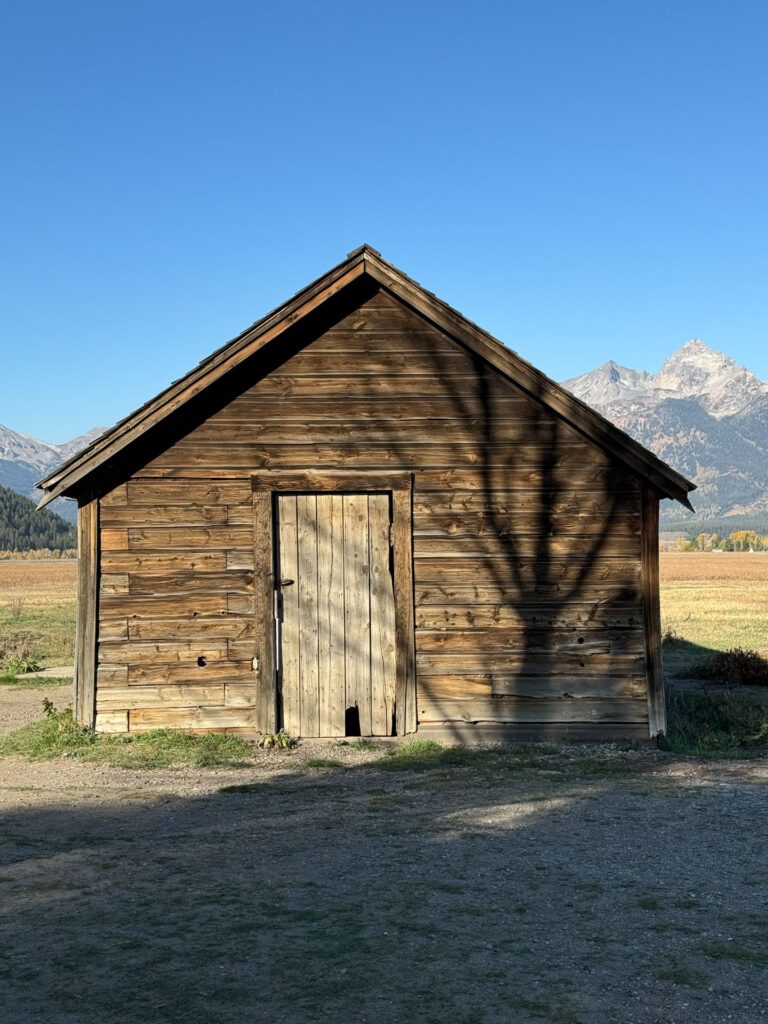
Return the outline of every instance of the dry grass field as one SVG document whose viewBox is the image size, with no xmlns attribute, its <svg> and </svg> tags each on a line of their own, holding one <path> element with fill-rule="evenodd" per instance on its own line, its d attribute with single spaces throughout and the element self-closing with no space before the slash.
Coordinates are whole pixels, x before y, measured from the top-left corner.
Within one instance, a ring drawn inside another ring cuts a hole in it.
<svg viewBox="0 0 768 1024">
<path fill-rule="evenodd" d="M 665 666 L 675 671 L 681 668 L 681 664 L 704 657 L 708 651 L 738 647 L 757 651 L 768 657 L 768 553 L 692 553 L 662 553 L 660 557 L 662 629 L 667 639 L 665 646 Z"/>
<path fill-rule="evenodd" d="M 73 661 L 75 627 L 77 562 L 73 560 L 41 561 L 0 561 L 0 677 L 15 661 L 14 652 L 32 652 L 35 663 L 43 667 L 54 665 L 70 665 Z"/>
<path fill-rule="evenodd" d="M 24 607 L 42 607 L 59 604 L 75 603 L 76 597 L 77 560 L 35 561 L 0 561 L 0 608 L 9 607 L 15 602 L 21 599 Z"/>
</svg>

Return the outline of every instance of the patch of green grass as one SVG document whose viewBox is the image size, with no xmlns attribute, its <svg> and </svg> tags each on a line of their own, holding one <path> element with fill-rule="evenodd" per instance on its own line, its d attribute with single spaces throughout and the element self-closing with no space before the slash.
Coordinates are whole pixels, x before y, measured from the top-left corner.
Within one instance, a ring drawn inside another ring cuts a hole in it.
<svg viewBox="0 0 768 1024">
<path fill-rule="evenodd" d="M 379 749 L 379 744 L 369 739 L 363 738 L 346 742 L 345 740 L 342 745 L 346 745 L 353 749 L 361 751 L 370 751 Z"/>
<path fill-rule="evenodd" d="M 167 729 L 129 735 L 101 735 L 74 722 L 71 710 L 57 711 L 47 700 L 44 704 L 46 717 L 0 738 L 0 757 L 17 754 L 31 761 L 52 759 L 61 756 L 75 757 L 88 761 L 99 762 L 119 767 L 141 769 L 180 766 L 213 767 L 238 767 L 253 764 L 252 752 L 244 742 L 236 737 L 223 734 L 208 734 L 194 735 Z"/>
<path fill-rule="evenodd" d="M 768 705 L 746 693 L 727 691 L 716 694 L 690 692 L 669 694 L 667 704 L 668 731 L 660 741 L 661 747 L 672 752 L 700 757 L 742 757 L 765 752 L 768 748 Z"/>
<path fill-rule="evenodd" d="M 36 689 L 42 689 L 67 685 L 72 686 L 73 682 L 72 678 L 68 677 L 51 677 L 23 679 L 19 679 L 9 676 L 0 676 L 0 686 L 5 686 L 11 689 L 17 690 Z"/>
<path fill-rule="evenodd" d="M 343 767 L 343 763 L 337 759 L 329 758 L 314 758 L 308 760 L 306 763 L 309 768 L 338 768 Z"/>
</svg>

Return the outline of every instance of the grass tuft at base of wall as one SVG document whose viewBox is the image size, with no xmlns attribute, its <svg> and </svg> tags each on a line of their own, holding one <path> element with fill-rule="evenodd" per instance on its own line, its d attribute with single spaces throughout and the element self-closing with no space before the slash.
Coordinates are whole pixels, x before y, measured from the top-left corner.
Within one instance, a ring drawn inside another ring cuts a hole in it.
<svg viewBox="0 0 768 1024">
<path fill-rule="evenodd" d="M 47 760 L 60 756 L 66 756 L 109 764 L 117 767 L 141 769 L 183 766 L 208 767 L 243 767 L 253 763 L 253 754 L 248 745 L 236 737 L 219 734 L 194 735 L 170 730 L 160 730 L 124 736 L 101 735 L 76 723 L 69 708 L 58 712 L 49 701 L 44 701 L 45 717 L 0 739 L 0 757 L 17 754 L 32 760 Z"/>
<path fill-rule="evenodd" d="M 685 692 L 669 694 L 667 702 L 668 732 L 660 740 L 660 747 L 674 753 L 707 758 L 739 758 L 763 755 L 768 751 L 768 705 L 750 694 L 728 690 L 718 693 Z"/>
</svg>

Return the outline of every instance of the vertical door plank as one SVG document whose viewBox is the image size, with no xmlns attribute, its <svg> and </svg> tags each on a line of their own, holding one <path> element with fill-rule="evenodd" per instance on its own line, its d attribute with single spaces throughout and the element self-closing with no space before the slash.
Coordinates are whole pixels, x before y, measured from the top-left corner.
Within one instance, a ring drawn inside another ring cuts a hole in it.
<svg viewBox="0 0 768 1024">
<path fill-rule="evenodd" d="M 319 736 L 318 644 L 318 604 L 317 597 L 318 583 L 317 560 L 317 518 L 316 495 L 310 494 L 297 496 L 298 550 L 299 645 L 299 671 L 301 702 L 301 736 Z"/>
<path fill-rule="evenodd" d="M 390 569 L 390 500 L 388 494 L 369 494 L 370 605 L 371 685 L 372 734 L 381 736 L 390 735 L 392 730 L 395 696 L 395 614 L 393 581 Z"/>
<path fill-rule="evenodd" d="M 346 707 L 358 706 L 361 735 L 371 735 L 370 668 L 370 629 L 368 539 L 368 497 L 364 494 L 343 495 L 344 522 L 345 647 Z"/>
<path fill-rule="evenodd" d="M 281 642 L 280 667 L 282 698 L 282 726 L 291 736 L 299 736 L 301 728 L 299 672 L 299 619 L 297 517 L 297 500 L 295 496 L 280 496 L 278 500 L 279 538 L 279 576 L 283 579 L 291 579 L 295 581 L 293 586 L 282 588 L 282 611 L 280 627 Z"/>
<path fill-rule="evenodd" d="M 337 494 L 317 494 L 318 631 L 319 689 L 319 727 L 321 736 L 339 736 L 345 733 L 345 671 L 343 547 L 343 525 L 342 496 Z"/>
</svg>

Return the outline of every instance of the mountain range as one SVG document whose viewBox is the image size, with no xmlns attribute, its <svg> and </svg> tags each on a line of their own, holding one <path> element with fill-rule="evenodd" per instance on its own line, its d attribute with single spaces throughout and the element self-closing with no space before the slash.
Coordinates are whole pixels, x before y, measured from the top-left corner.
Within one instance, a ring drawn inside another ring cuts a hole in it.
<svg viewBox="0 0 768 1024">
<path fill-rule="evenodd" d="M 745 518 L 768 523 L 768 384 L 724 354 L 695 339 L 687 342 L 667 359 L 657 374 L 629 368 L 610 361 L 584 374 L 563 382 L 564 386 L 698 485 L 692 496 L 696 521 L 728 519 L 742 529 Z M 104 431 L 100 426 L 62 445 L 52 444 L 0 426 L 0 484 L 36 500 L 40 496 L 33 484 Z M 662 520 L 680 522 L 694 517 L 669 501 L 662 506 Z M 76 520 L 75 502 L 58 498 L 51 508 L 70 521 Z"/>
<path fill-rule="evenodd" d="M 54 444 L 36 439 L 26 434 L 14 431 L 0 424 L 0 484 L 37 501 L 42 495 L 35 487 L 35 483 L 102 433 L 105 428 L 98 427 L 64 444 Z M 68 499 L 58 499 L 48 507 L 70 522 L 76 522 L 76 503 Z"/>
<path fill-rule="evenodd" d="M 768 514 L 768 384 L 721 352 L 711 349 L 699 339 L 692 339 L 671 355 L 656 374 L 628 368 L 610 361 L 585 374 L 562 382 L 564 386 L 698 485 L 691 497 L 697 521 L 749 516 L 764 522 Z M 663 519 L 680 521 L 694 516 L 666 501 L 662 509 Z"/>
</svg>

